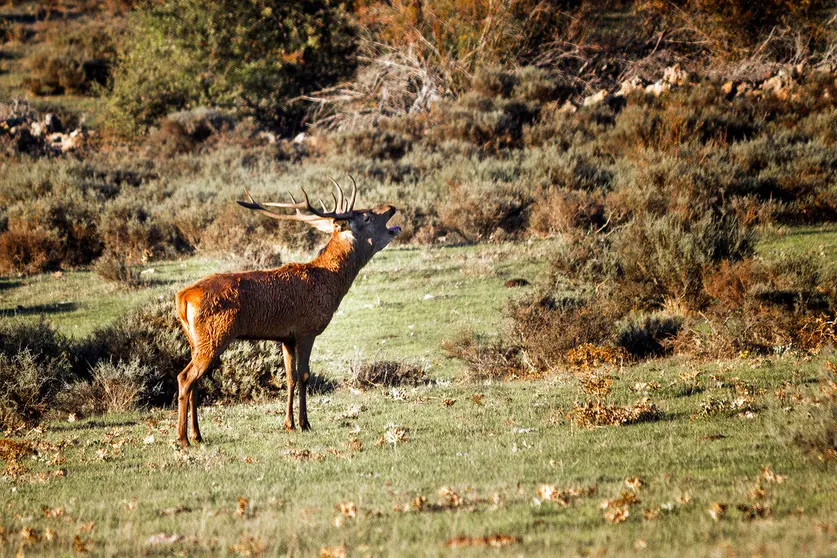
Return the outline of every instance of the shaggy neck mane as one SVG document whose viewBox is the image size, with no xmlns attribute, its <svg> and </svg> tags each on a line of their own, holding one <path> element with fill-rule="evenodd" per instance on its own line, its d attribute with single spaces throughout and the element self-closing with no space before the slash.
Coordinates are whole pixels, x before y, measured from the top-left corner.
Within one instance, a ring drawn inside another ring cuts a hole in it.
<svg viewBox="0 0 837 558">
<path fill-rule="evenodd" d="M 328 243 L 312 261 L 311 265 L 322 268 L 344 277 L 348 282 L 347 289 L 361 268 L 370 260 L 373 255 L 371 249 L 366 249 L 362 244 L 358 243 L 352 234 L 334 232 Z"/>
</svg>

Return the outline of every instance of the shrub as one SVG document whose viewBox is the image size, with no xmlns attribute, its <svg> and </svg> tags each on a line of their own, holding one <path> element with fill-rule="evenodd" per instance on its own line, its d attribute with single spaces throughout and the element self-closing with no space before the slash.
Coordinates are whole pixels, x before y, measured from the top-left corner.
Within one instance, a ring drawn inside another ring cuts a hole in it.
<svg viewBox="0 0 837 558">
<path fill-rule="evenodd" d="M 604 226 L 606 222 L 605 211 L 606 209 L 601 196 L 589 192 L 559 188 L 561 189 L 540 190 L 535 193 L 530 212 L 529 227 L 539 233 L 548 235 L 563 233 L 569 233 L 576 229 L 588 230 L 594 227 L 598 229 Z"/>
<path fill-rule="evenodd" d="M 18 219 L 10 219 L 4 232 L 0 233 L 0 272 L 11 273 L 33 274 L 58 268 L 61 262 L 60 251 L 60 241 L 55 231 L 39 225 L 34 225 Z"/>
<path fill-rule="evenodd" d="M 204 106 L 191 111 L 186 110 L 168 114 L 160 123 L 159 128 L 151 131 L 146 138 L 145 145 L 148 155 L 152 157 L 171 157 L 175 155 L 193 152 L 198 147 L 208 143 L 211 138 L 218 140 L 221 135 L 233 131 L 236 126 L 236 120 L 231 114 L 215 109 L 209 109 Z"/>
<path fill-rule="evenodd" d="M 106 85 L 110 75 L 110 68 L 116 56 L 115 42 L 123 29 L 113 19 L 106 23 L 74 24 L 49 26 L 43 38 L 44 43 L 26 61 L 29 72 L 22 85 L 34 95 L 79 94 L 90 93 Z"/>
<path fill-rule="evenodd" d="M 538 370 L 548 370 L 563 362 L 569 350 L 586 344 L 601 345 L 611 341 L 614 333 L 614 324 L 627 310 L 615 301 L 601 294 L 590 299 L 558 298 L 552 295 L 541 294 L 516 302 L 510 306 L 509 313 L 512 319 L 512 333 L 519 342 L 526 361 L 530 363 Z"/>
<path fill-rule="evenodd" d="M 801 35 L 801 40 L 811 40 L 821 37 L 821 27 L 825 22 L 824 14 L 828 12 L 829 3 L 819 0 L 797 2 L 793 0 L 765 0 L 756 4 L 745 0 L 679 0 L 668 2 L 653 0 L 638 1 L 638 10 L 645 15 L 649 24 L 658 32 L 662 28 L 673 32 L 674 38 L 685 36 L 695 38 L 715 54 L 726 56 L 742 56 L 761 43 L 778 29 L 790 28 Z M 789 47 L 785 55 L 789 56 L 797 51 Z"/>
<path fill-rule="evenodd" d="M 651 356 L 663 356 L 671 351 L 671 341 L 679 333 L 684 321 L 683 317 L 667 315 L 660 313 L 645 315 L 631 316 L 617 327 L 616 343 L 634 357 L 642 359 Z"/>
<path fill-rule="evenodd" d="M 303 120 L 302 106 L 289 104 L 291 98 L 334 82 L 353 69 L 351 30 L 343 6 L 319 0 L 293 3 L 265 0 L 245 4 L 232 0 L 175 0 L 161 4 L 151 3 L 135 16 L 132 32 L 120 54 L 109 102 L 111 113 L 121 131 L 131 134 L 141 132 L 168 113 L 201 105 L 233 109 L 251 115 L 287 134 L 297 129 Z"/>
<path fill-rule="evenodd" d="M 577 34 L 586 27 L 584 23 L 597 12 L 590 3 L 576 1 L 542 2 L 538 0 L 518 0 L 500 4 L 484 0 L 467 3 L 452 2 L 448 0 L 432 0 L 420 3 L 396 3 L 388 4 L 366 1 L 358 3 L 356 10 L 360 23 L 367 28 L 374 40 L 396 49 L 410 52 L 418 65 L 429 68 L 444 75 L 444 88 L 459 93 L 470 84 L 471 78 L 480 68 L 500 66 L 533 60 L 540 53 L 543 44 L 553 41 L 558 37 L 578 39 Z M 502 77 L 502 74 L 494 73 L 490 78 Z"/>
<path fill-rule="evenodd" d="M 73 364 L 70 345 L 51 325 L 42 321 L 34 323 L 16 322 L 0 322 L 0 429 L 16 428 L 39 420 L 44 413 L 51 409 L 55 397 L 64 384 L 74 379 Z"/>
<path fill-rule="evenodd" d="M 154 393 L 142 393 L 147 387 L 144 380 L 151 372 L 147 367 L 140 366 L 137 361 L 117 364 L 99 362 L 92 371 L 92 382 L 95 389 L 101 393 L 101 401 L 106 411 L 111 412 L 118 412 L 128 410 L 135 406 L 139 400 L 154 400 Z"/>
<path fill-rule="evenodd" d="M 640 286 L 643 293 L 642 304 L 652 308 L 661 304 L 667 298 L 681 299 L 692 306 L 699 307 L 707 303 L 703 286 L 703 277 L 706 269 L 724 260 L 737 260 L 752 255 L 754 248 L 754 237 L 751 231 L 744 230 L 732 214 L 710 214 L 695 221 L 684 221 L 673 215 L 668 215 L 660 218 L 644 217 L 637 218 L 619 232 L 613 241 L 613 250 L 617 253 L 620 267 L 620 280 L 630 282 Z"/>
<path fill-rule="evenodd" d="M 463 360 L 468 368 L 468 377 L 473 381 L 500 380 L 506 380 L 521 376 L 525 373 L 521 359 L 520 348 L 505 344 L 498 340 L 489 341 L 470 330 L 463 330 L 453 339 L 443 342 L 442 347 L 449 356 Z"/>
<path fill-rule="evenodd" d="M 139 273 L 126 262 L 124 257 L 108 252 L 102 256 L 95 262 L 94 271 L 101 277 L 107 281 L 116 283 L 128 287 L 138 287 L 141 281 Z"/>
<path fill-rule="evenodd" d="M 6 249 L 0 252 L 0 268 L 21 273 L 29 274 L 57 269 L 61 266 L 72 267 L 87 265 L 101 253 L 102 244 L 96 222 L 97 217 L 91 204 L 85 199 L 70 195 L 67 200 L 51 197 L 13 205 L 7 210 L 9 215 L 8 228 L 0 237 L 0 244 Z"/>
<path fill-rule="evenodd" d="M 526 211 L 530 202 L 524 193 L 507 187 L 493 188 L 489 185 L 471 185 L 457 184 L 451 190 L 449 199 L 439 210 L 440 225 L 446 230 L 457 233 L 467 241 L 473 242 L 489 238 L 498 228 L 509 234 L 522 233 L 526 223 Z"/>
<path fill-rule="evenodd" d="M 135 262 L 189 251 L 189 247 L 179 234 L 175 226 L 168 220 L 159 218 L 155 213 L 157 208 L 138 199 L 122 196 L 106 206 L 100 218 L 99 233 L 108 250 Z"/>
<path fill-rule="evenodd" d="M 424 368 L 402 361 L 373 361 L 351 362 L 349 369 L 349 385 L 364 389 L 380 387 L 389 387 L 405 385 L 416 386 L 427 382 Z"/>
<path fill-rule="evenodd" d="M 189 363 L 190 355 L 188 343 L 176 317 L 174 306 L 174 297 L 173 293 L 124 316 L 110 325 L 93 331 L 80 345 L 78 351 L 81 360 L 94 368 L 99 363 L 112 363 L 117 366 L 126 366 L 130 364 L 148 371 L 144 378 L 144 390 L 149 396 L 144 403 L 156 406 L 167 405 L 172 402 L 177 390 L 176 375 Z"/>
</svg>

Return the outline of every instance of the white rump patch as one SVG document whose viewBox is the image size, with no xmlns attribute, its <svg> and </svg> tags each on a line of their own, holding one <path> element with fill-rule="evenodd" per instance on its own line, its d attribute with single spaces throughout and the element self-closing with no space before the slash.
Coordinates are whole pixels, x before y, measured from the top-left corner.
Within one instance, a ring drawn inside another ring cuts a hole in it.
<svg viewBox="0 0 837 558">
<path fill-rule="evenodd" d="M 197 345 L 198 341 L 196 331 L 194 327 L 195 319 L 198 312 L 198 307 L 192 304 L 187 304 L 186 311 L 186 318 L 188 326 L 189 333 L 192 339 L 194 344 Z"/>
</svg>

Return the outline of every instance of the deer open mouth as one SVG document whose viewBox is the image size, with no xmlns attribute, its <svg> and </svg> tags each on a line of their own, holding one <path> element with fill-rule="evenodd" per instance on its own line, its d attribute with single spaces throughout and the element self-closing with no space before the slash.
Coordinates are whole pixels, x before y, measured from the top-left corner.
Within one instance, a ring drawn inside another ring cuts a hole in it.
<svg viewBox="0 0 837 558">
<path fill-rule="evenodd" d="M 397 225 L 389 227 L 388 228 L 390 234 L 395 235 L 399 234 L 401 231 L 401 227 Z"/>
</svg>

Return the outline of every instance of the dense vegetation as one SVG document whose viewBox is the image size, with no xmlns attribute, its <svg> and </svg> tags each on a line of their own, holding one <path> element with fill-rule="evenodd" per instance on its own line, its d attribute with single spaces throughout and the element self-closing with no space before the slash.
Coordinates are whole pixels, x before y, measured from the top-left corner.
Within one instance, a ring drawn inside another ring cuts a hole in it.
<svg viewBox="0 0 837 558">
<path fill-rule="evenodd" d="M 14 0 L 0 7 L 0 421 L 6 516 L 0 528 L 0 554 L 94 552 L 125 554 L 348 554 L 445 553 L 447 547 L 507 545 L 530 555 L 630 553 L 715 555 L 737 549 L 794 554 L 834 551 L 833 461 L 837 461 L 837 263 L 837 7 L 827 0 L 566 0 L 452 1 Z M 271 267 L 306 256 L 323 237 L 243 211 L 233 203 L 246 186 L 258 199 L 276 200 L 301 187 L 327 198 L 330 180 L 348 173 L 358 178 L 362 205 L 386 201 L 398 205 L 402 246 L 380 254 L 356 283 L 314 351 L 314 433 L 299 437 L 281 431 L 282 354 L 274 343 L 236 343 L 202 384 L 208 445 L 187 453 L 168 449 L 176 375 L 189 353 L 172 308 L 174 286 L 212 271 Z M 101 496 L 101 478 L 120 478 L 119 490 Z"/>
</svg>

